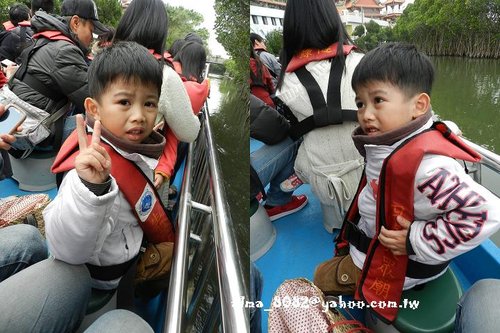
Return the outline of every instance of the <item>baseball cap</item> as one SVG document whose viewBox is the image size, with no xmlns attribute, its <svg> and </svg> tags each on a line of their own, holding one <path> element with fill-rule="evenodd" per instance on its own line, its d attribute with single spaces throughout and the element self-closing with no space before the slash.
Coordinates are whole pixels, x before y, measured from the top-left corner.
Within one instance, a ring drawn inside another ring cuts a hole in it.
<svg viewBox="0 0 500 333">
<path fill-rule="evenodd" d="M 96 5 L 93 0 L 64 0 L 62 4 L 61 11 L 61 16 L 71 16 L 75 15 L 83 19 L 92 20 L 94 25 L 94 29 L 95 33 L 99 35 L 108 31 L 108 29 L 99 21 L 97 9 Z"/>
</svg>

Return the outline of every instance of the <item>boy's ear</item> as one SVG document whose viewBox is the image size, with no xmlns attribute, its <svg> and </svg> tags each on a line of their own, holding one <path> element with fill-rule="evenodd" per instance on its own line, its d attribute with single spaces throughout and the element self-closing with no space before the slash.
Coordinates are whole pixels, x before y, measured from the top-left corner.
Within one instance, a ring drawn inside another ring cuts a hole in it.
<svg viewBox="0 0 500 333">
<path fill-rule="evenodd" d="M 430 108 L 430 96 L 426 93 L 421 93 L 416 97 L 414 107 L 413 115 L 414 119 L 426 113 Z"/>
<path fill-rule="evenodd" d="M 87 114 L 91 115 L 95 120 L 100 120 L 100 118 L 98 106 L 97 101 L 92 98 L 88 97 L 87 97 L 84 102 L 84 106 Z"/>
</svg>

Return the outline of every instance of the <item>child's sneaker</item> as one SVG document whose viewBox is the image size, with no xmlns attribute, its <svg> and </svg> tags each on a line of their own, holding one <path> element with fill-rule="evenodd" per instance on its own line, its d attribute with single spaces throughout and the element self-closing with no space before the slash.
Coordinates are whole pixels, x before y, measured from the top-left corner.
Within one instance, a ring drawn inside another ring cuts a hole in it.
<svg viewBox="0 0 500 333">
<path fill-rule="evenodd" d="M 288 203 L 284 205 L 271 207 L 266 205 L 265 208 L 269 217 L 271 221 L 273 221 L 298 211 L 304 207 L 307 204 L 308 200 L 307 196 L 303 195 L 299 195 L 297 196 L 293 195 L 292 200 Z"/>
<path fill-rule="evenodd" d="M 284 192 L 292 192 L 294 191 L 304 183 L 301 180 L 296 174 L 292 174 L 292 175 L 282 182 L 280 184 L 280 189 Z"/>
</svg>

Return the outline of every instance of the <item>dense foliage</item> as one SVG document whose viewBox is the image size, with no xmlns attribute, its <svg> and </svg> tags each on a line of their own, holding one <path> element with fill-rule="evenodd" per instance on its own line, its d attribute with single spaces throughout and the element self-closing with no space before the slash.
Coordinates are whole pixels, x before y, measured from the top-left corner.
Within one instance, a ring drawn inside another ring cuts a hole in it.
<svg viewBox="0 0 500 333">
<path fill-rule="evenodd" d="M 414 4 L 409 6 L 397 21 L 393 31 L 397 39 L 414 43 L 427 54 L 436 55 L 447 55 L 477 57 L 500 57 L 500 0 L 416 0 Z"/>
<path fill-rule="evenodd" d="M 361 50 L 367 51 L 372 49 L 384 42 L 394 41 L 393 30 L 388 27 L 382 27 L 373 21 L 369 21 L 366 25 L 360 25 L 355 28 L 353 32 L 353 37 L 358 37 L 355 41 L 356 45 L 360 47 Z"/>
<path fill-rule="evenodd" d="M 280 54 L 282 46 L 283 40 L 283 34 L 282 30 L 277 29 L 270 32 L 265 36 L 267 51 L 277 56 Z"/>
<path fill-rule="evenodd" d="M 239 82 L 246 84 L 249 74 L 249 49 L 250 45 L 249 34 L 249 2 L 246 0 L 216 0 L 215 5 L 216 19 L 215 28 L 217 35 L 217 40 L 225 49 L 231 57 L 234 62 L 226 67 L 231 71 L 231 75 Z"/>
<path fill-rule="evenodd" d="M 98 9 L 98 14 L 101 22 L 108 26 L 116 26 L 120 18 L 122 13 L 119 1 L 115 0 L 94 0 Z M 10 6 L 15 3 L 22 3 L 26 4 L 31 9 L 31 0 L 0 0 L 0 21 L 4 22 L 10 19 L 8 14 Z M 59 15 L 62 0 L 54 0 L 54 12 Z"/>
<path fill-rule="evenodd" d="M 206 47 L 208 43 L 209 33 L 206 28 L 200 28 L 199 26 L 204 20 L 202 14 L 193 10 L 180 7 L 171 6 L 167 4 L 167 11 L 169 19 L 169 29 L 167 41 L 167 47 L 169 47 L 175 40 L 184 38 L 187 33 L 193 32 L 200 36 Z"/>
</svg>

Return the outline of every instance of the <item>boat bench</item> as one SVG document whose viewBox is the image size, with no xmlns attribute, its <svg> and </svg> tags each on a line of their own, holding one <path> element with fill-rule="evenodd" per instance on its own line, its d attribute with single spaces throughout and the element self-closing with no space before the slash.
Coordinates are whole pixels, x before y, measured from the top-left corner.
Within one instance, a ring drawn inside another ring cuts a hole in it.
<svg viewBox="0 0 500 333">
<path fill-rule="evenodd" d="M 373 314 L 367 311 L 365 319 L 368 327 L 376 332 L 385 333 L 389 332 L 420 333 L 450 333 L 454 331 L 455 315 L 458 302 L 463 292 L 459 282 L 449 267 L 446 272 L 438 278 L 425 284 L 422 288 L 412 289 L 403 292 L 402 294 L 398 316 L 392 325 L 388 325 L 384 323 Z M 409 306 L 413 301 L 418 301 L 418 306 L 416 309 Z M 404 299 L 406 299 L 408 304 L 404 309 Z"/>
<path fill-rule="evenodd" d="M 113 297 L 116 291 L 117 290 L 104 290 L 92 289 L 92 292 L 91 297 L 87 306 L 86 315 L 88 315 L 98 311 L 106 305 Z"/>
</svg>

